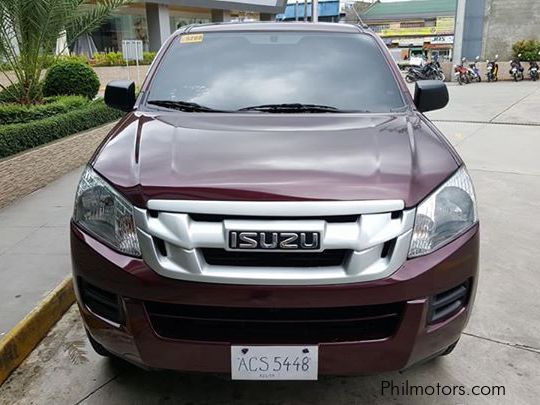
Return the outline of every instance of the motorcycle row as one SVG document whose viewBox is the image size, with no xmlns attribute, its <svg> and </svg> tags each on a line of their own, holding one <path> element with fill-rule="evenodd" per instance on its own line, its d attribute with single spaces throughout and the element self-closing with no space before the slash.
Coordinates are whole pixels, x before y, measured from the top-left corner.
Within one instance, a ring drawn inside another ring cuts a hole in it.
<svg viewBox="0 0 540 405">
<path fill-rule="evenodd" d="M 410 66 L 404 79 L 409 83 L 413 83 L 420 80 L 445 80 L 445 76 L 438 61 L 436 60 L 428 63 L 423 66 Z M 482 78 L 480 70 L 477 65 L 480 58 L 478 55 L 473 63 L 467 64 L 466 58 L 463 58 L 460 65 L 454 65 L 454 75 L 459 85 L 468 84 L 474 82 L 481 82 Z M 516 82 L 524 80 L 525 74 L 525 70 L 521 63 L 521 53 L 511 61 L 510 74 Z M 486 61 L 486 77 L 488 82 L 497 82 L 499 69 L 498 60 L 498 55 L 495 55 L 495 59 Z M 539 66 L 537 62 L 533 61 L 529 63 L 528 73 L 529 77 L 532 81 L 536 81 L 540 78 Z"/>
<path fill-rule="evenodd" d="M 477 56 L 474 62 L 467 66 L 466 58 L 462 58 L 462 64 L 454 66 L 454 74 L 459 85 L 468 84 L 475 81 L 480 83 L 482 80 L 480 70 L 477 66 L 477 62 L 479 61 L 479 57 Z M 522 54 L 518 54 L 518 56 L 512 60 L 509 73 L 515 82 L 522 81 L 525 77 L 524 70 L 525 70 L 521 63 L 521 58 Z M 495 55 L 495 59 L 486 61 L 486 77 L 488 82 L 494 82 L 498 81 L 498 73 L 499 69 L 498 60 L 498 55 Z M 528 73 L 531 80 L 536 82 L 539 78 L 539 64 L 535 61 L 531 61 L 529 64 Z"/>
</svg>

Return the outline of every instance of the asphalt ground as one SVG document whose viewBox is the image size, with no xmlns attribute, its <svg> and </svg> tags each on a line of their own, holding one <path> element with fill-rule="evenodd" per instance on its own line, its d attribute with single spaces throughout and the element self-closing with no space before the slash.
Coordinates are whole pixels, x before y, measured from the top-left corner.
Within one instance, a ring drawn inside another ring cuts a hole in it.
<svg viewBox="0 0 540 405">
<path fill-rule="evenodd" d="M 272 404 L 485 404 L 537 404 L 540 394 L 540 313 L 538 306 L 540 279 L 539 260 L 540 221 L 538 215 L 540 208 L 540 84 L 528 82 L 449 86 L 452 101 L 446 109 L 429 114 L 465 160 L 475 182 L 482 224 L 481 253 L 481 271 L 477 299 L 471 320 L 458 346 L 452 355 L 400 372 L 368 377 L 325 377 L 316 382 L 233 382 L 226 376 L 144 371 L 122 362 L 105 359 L 95 354 L 87 342 L 76 308 L 72 308 L 19 368 L 0 388 L 0 404 Z M 36 272 L 26 278 L 10 266 L 0 268 L 0 272 L 13 271 L 13 280 L 9 294 L 15 296 L 18 289 L 46 278 L 60 263 L 65 274 L 70 270 L 65 262 L 68 254 L 67 227 L 42 225 L 37 236 L 22 236 L 21 241 L 39 252 L 54 251 L 50 260 L 41 264 L 42 275 Z M 70 205 L 79 172 L 73 172 L 40 192 L 50 200 L 50 207 Z M 7 223 L 16 228 L 16 216 L 25 211 L 29 222 L 36 220 L 39 202 L 26 198 L 0 212 L 0 224 Z M 66 208 L 55 210 L 51 208 L 43 221 L 64 224 L 68 223 L 70 210 Z M 424 395 L 408 395 L 403 391 L 407 384 L 423 387 Z M 447 395 L 455 386 L 464 386 L 463 395 Z M 390 383 L 397 387 L 393 393 L 381 388 Z M 19 241 L 6 249 L 17 249 Z M 442 393 L 434 396 L 431 388 Z"/>
</svg>

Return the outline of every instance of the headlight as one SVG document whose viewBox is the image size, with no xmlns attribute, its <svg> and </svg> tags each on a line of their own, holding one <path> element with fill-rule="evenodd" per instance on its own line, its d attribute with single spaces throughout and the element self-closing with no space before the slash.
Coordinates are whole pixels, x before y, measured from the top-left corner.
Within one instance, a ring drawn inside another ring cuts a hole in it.
<svg viewBox="0 0 540 405">
<path fill-rule="evenodd" d="M 409 257 L 421 256 L 432 252 L 455 238 L 470 228 L 478 221 L 474 189 L 468 172 L 463 166 L 446 182 L 421 203 L 417 209 L 413 234 L 409 251 Z"/>
<path fill-rule="evenodd" d="M 88 166 L 83 173 L 76 194 L 74 213 L 74 222 L 105 243 L 117 250 L 128 255 L 137 256 L 141 255 L 133 214 L 133 206 L 127 201 L 96 173 Z"/>
</svg>

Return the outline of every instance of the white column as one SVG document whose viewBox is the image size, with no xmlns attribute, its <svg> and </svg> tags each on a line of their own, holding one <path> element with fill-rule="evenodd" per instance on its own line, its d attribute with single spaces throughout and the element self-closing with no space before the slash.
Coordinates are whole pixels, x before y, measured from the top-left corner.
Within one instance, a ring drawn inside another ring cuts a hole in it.
<svg viewBox="0 0 540 405">
<path fill-rule="evenodd" d="M 461 64 L 462 52 L 463 46 L 464 30 L 465 20 L 466 0 L 458 0 L 455 22 L 454 42 L 453 53 L 453 62 L 455 66 Z M 451 81 L 454 77 L 452 68 L 452 70 Z"/>
<path fill-rule="evenodd" d="M 149 43 L 150 51 L 158 51 L 162 45 L 171 34 L 170 23 L 170 15 L 169 8 L 167 5 L 151 3 L 146 3 L 146 11 L 149 39 Z"/>
<path fill-rule="evenodd" d="M 317 23 L 318 21 L 318 0 L 312 0 L 312 21 L 313 23 Z"/>
</svg>

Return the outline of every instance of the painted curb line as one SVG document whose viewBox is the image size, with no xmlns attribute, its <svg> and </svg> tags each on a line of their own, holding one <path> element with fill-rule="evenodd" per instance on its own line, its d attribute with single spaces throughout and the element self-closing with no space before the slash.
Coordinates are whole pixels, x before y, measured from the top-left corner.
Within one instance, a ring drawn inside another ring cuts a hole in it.
<svg viewBox="0 0 540 405">
<path fill-rule="evenodd" d="M 24 360 L 47 334 L 56 323 L 71 306 L 75 301 L 75 297 L 71 275 L 58 286 L 50 293 L 6 335 L 0 341 L 0 386 L 9 376 Z"/>
</svg>

